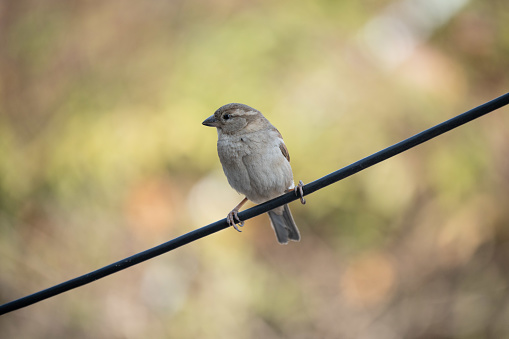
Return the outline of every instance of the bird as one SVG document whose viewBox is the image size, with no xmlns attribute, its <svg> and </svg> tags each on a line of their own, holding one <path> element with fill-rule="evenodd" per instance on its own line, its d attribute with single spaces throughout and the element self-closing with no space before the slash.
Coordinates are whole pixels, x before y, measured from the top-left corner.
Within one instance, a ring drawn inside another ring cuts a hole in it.
<svg viewBox="0 0 509 339">
<path fill-rule="evenodd" d="M 228 224 L 240 232 L 239 226 L 244 226 L 244 222 L 239 219 L 238 214 L 240 208 L 249 200 L 255 203 L 259 204 L 291 191 L 300 197 L 301 204 L 305 204 L 302 180 L 296 187 L 293 178 L 293 173 L 290 164 L 290 156 L 281 134 L 264 116 L 260 111 L 244 104 L 236 103 L 229 103 L 216 110 L 214 114 L 202 122 L 203 126 L 216 127 L 218 135 L 217 146 L 218 155 L 224 172 L 231 187 L 246 197 L 229 212 L 226 219 Z M 298 242 L 302 238 L 287 204 L 268 211 L 269 217 L 277 239 L 280 244 L 287 244 L 289 240 Z"/>
</svg>

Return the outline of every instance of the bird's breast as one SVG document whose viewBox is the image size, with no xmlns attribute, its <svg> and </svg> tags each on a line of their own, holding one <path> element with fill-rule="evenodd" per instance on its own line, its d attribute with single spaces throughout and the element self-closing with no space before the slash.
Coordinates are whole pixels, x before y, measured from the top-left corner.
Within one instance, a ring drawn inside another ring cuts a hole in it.
<svg viewBox="0 0 509 339">
<path fill-rule="evenodd" d="M 258 203 L 268 200 L 284 193 L 293 183 L 293 174 L 289 163 L 280 150 L 279 145 L 275 142 L 271 143 L 261 138 L 254 138 L 247 136 L 235 136 L 225 135 L 218 139 L 218 154 L 226 176 L 230 185 L 240 193 L 246 195 L 249 200 Z"/>
</svg>

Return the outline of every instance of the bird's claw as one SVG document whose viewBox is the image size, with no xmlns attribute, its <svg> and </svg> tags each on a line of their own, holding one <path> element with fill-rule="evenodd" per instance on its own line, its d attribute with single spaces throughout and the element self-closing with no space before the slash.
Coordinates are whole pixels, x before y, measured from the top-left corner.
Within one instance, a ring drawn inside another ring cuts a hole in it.
<svg viewBox="0 0 509 339">
<path fill-rule="evenodd" d="M 304 199 L 304 195 L 302 187 L 304 186 L 304 185 L 302 181 L 303 180 L 299 180 L 299 182 L 297 186 L 294 189 L 295 194 L 300 197 L 300 200 L 302 204 L 306 204 L 306 200 Z"/>
<path fill-rule="evenodd" d="M 244 221 L 241 221 L 238 216 L 238 210 L 234 209 L 227 215 L 227 223 L 239 232 L 243 232 L 237 227 L 243 227 L 244 225 Z"/>
</svg>

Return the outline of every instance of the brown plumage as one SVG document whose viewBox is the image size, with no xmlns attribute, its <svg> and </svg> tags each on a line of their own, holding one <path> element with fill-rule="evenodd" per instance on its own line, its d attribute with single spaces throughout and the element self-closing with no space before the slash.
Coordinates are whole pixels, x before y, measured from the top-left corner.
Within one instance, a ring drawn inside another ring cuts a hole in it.
<svg viewBox="0 0 509 339">
<path fill-rule="evenodd" d="M 217 150 L 225 174 L 230 185 L 238 192 L 247 197 L 229 213 L 227 219 L 230 224 L 238 230 L 237 226 L 243 226 L 237 215 L 240 208 L 248 199 L 256 203 L 261 203 L 274 198 L 290 190 L 294 190 L 301 195 L 301 202 L 305 202 L 302 196 L 301 182 L 295 188 L 290 161 L 290 156 L 279 131 L 257 110 L 244 104 L 232 103 L 221 107 L 210 117 L 203 122 L 204 125 L 217 128 L 218 134 Z M 289 240 L 300 241 L 300 235 L 287 204 L 267 212 L 279 243 L 286 244 Z"/>
</svg>

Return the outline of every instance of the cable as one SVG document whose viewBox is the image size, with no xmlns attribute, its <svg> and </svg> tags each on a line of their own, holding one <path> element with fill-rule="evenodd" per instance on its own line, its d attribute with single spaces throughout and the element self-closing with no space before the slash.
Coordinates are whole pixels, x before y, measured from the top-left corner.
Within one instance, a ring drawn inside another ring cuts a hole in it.
<svg viewBox="0 0 509 339">
<path fill-rule="evenodd" d="M 229 227 L 225 218 L 190 232 L 157 246 L 111 264 L 89 273 L 13 301 L 7 303 L 0 306 L 0 315 L 25 307 L 92 282 L 175 249 Z M 437 125 L 360 160 L 303 186 L 304 195 L 307 195 L 383 161 L 475 119 L 509 104 L 509 92 L 499 97 Z M 296 195 L 291 192 L 241 212 L 238 214 L 240 219 L 245 221 L 270 210 L 298 199 Z"/>
</svg>

